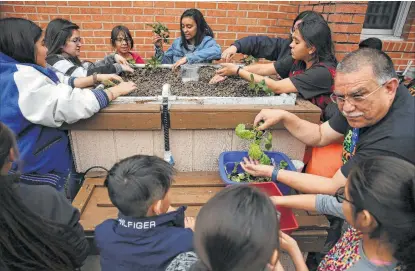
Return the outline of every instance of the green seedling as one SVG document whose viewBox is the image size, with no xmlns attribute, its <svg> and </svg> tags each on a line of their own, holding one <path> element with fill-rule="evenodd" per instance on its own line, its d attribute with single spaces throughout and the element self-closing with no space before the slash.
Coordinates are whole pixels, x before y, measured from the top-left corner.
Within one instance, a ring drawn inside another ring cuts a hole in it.
<svg viewBox="0 0 415 271">
<path fill-rule="evenodd" d="M 246 57 L 241 60 L 243 64 L 244 63 L 246 65 L 250 65 L 254 63 L 258 62 L 258 59 L 254 57 L 251 55 L 250 55 Z"/>
<path fill-rule="evenodd" d="M 150 70 L 155 70 L 159 68 L 160 68 L 161 63 L 161 59 L 154 56 L 149 60 L 148 60 L 146 64 L 145 65 L 145 69 Z"/>
<path fill-rule="evenodd" d="M 163 42 L 169 44 L 168 37 L 169 39 L 169 30 L 165 25 L 160 23 L 161 22 L 157 22 L 152 24 L 147 24 L 145 25 L 149 26 L 153 28 L 153 30 L 152 32 L 159 36 L 163 39 Z"/>
<path fill-rule="evenodd" d="M 252 75 L 251 73 L 250 78 L 251 79 L 248 86 L 248 89 L 252 90 L 258 95 L 261 91 L 265 93 L 270 96 L 274 94 L 272 90 L 266 85 L 265 79 L 257 83 L 255 81 L 253 73 Z"/>
</svg>

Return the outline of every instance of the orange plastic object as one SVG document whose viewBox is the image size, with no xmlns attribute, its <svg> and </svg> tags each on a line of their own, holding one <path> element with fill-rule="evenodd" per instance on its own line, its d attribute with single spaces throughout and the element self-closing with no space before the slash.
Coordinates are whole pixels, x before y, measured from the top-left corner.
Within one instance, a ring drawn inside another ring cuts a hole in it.
<svg viewBox="0 0 415 271">
<path fill-rule="evenodd" d="M 307 165 L 306 169 L 306 173 L 312 174 L 314 175 L 323 176 L 328 178 L 332 178 L 341 166 L 343 165 L 342 160 L 342 151 L 343 147 L 342 144 L 331 144 L 324 147 L 316 147 L 312 148 L 311 153 L 311 157 Z"/>
</svg>

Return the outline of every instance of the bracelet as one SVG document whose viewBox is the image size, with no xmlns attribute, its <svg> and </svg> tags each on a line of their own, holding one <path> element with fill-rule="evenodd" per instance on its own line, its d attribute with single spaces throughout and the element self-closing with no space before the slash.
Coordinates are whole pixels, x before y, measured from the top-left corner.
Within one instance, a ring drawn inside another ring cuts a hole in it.
<svg viewBox="0 0 415 271">
<path fill-rule="evenodd" d="M 239 66 L 236 73 L 239 77 L 239 73 L 240 69 L 244 69 L 240 66 Z"/>
<path fill-rule="evenodd" d="M 93 84 L 95 85 L 97 82 L 97 72 L 94 72 L 93 75 Z"/>
<path fill-rule="evenodd" d="M 271 180 L 272 182 L 277 183 L 278 181 L 277 179 L 280 168 L 277 166 L 275 166 L 272 172 Z"/>
</svg>

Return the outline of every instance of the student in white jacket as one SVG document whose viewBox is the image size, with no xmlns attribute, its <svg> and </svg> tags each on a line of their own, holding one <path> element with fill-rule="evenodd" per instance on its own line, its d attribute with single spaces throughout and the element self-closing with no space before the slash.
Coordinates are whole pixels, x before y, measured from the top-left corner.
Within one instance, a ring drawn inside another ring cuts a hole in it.
<svg viewBox="0 0 415 271">
<path fill-rule="evenodd" d="M 32 184 L 48 184 L 62 192 L 66 180 L 70 179 L 73 168 L 73 163 L 70 151 L 68 137 L 66 131 L 58 129 L 63 123 L 73 123 L 79 120 L 88 118 L 108 105 L 110 101 L 121 95 L 128 94 L 137 87 L 133 82 L 122 82 L 117 86 L 105 90 L 95 89 L 81 89 L 97 82 L 112 79 L 123 81 L 119 76 L 111 74 L 103 75 L 96 74 L 83 78 L 67 77 L 46 68 L 46 60 L 47 49 L 44 44 L 44 35 L 40 27 L 28 20 L 17 18 L 6 18 L 0 20 L 0 120 L 15 133 L 22 161 L 20 169 L 22 182 Z M 16 164 L 11 171 L 17 170 Z"/>
</svg>

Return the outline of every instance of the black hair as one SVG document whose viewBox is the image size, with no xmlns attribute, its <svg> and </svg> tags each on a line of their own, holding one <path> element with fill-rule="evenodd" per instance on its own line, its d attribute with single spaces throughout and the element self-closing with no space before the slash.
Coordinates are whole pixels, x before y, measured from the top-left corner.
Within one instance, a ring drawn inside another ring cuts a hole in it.
<svg viewBox="0 0 415 271">
<path fill-rule="evenodd" d="M 398 78 L 394 66 L 393 62 L 387 54 L 380 50 L 369 48 L 364 48 L 352 52 L 346 55 L 342 60 L 337 66 L 336 72 L 341 73 L 350 73 L 359 71 L 363 66 L 369 65 L 372 69 L 374 75 L 379 84 L 383 84 L 389 80 L 393 78 Z"/>
<path fill-rule="evenodd" d="M 1 52 L 10 57 L 21 63 L 27 63 L 36 64 L 36 54 L 35 43 L 38 41 L 42 34 L 42 29 L 32 21 L 20 18 L 5 18 L 0 20 L 0 52 Z"/>
<path fill-rule="evenodd" d="M 267 196 L 256 188 L 246 185 L 236 185 L 225 189 L 218 193 L 203 206 L 198 215 L 196 221 L 194 240 L 195 248 L 200 260 L 192 266 L 192 271 L 198 270 L 233 271 L 241 270 L 250 271 L 254 271 L 263 270 L 269 262 L 275 250 L 279 250 L 279 226 L 278 219 L 275 207 Z"/>
<path fill-rule="evenodd" d="M 65 45 L 72 35 L 74 30 L 78 30 L 79 26 L 75 24 L 68 20 L 60 18 L 58 18 L 51 21 L 48 25 L 45 32 L 45 44 L 48 49 L 48 55 L 56 54 L 60 54 L 63 52 L 62 49 Z M 73 60 L 79 65 L 81 64 L 80 60 L 76 57 L 71 56 Z"/>
<path fill-rule="evenodd" d="M 109 196 L 112 202 L 123 215 L 135 217 L 145 217 L 149 208 L 155 201 L 163 199 L 171 186 L 175 170 L 171 165 L 159 157 L 143 155 L 136 155 L 124 159 L 114 165 L 110 170 L 105 181 L 108 188 Z"/>
<path fill-rule="evenodd" d="M 114 48 L 116 45 L 116 40 L 120 32 L 124 33 L 125 37 L 129 40 L 130 49 L 132 49 L 134 45 L 134 42 L 131 34 L 129 30 L 126 26 L 120 25 L 118 25 L 113 28 L 111 32 L 111 43 Z"/>
<path fill-rule="evenodd" d="M 66 225 L 62 225 L 45 219 L 30 211 L 27 206 L 23 204 L 17 190 L 18 188 L 19 175 L 0 175 L 0 256 L 0 270 L 11 271 L 23 270 L 27 271 L 48 270 L 55 270 L 66 271 L 73 270 L 80 265 L 79 255 L 75 255 L 74 248 L 68 244 L 67 240 L 71 235 L 75 234 L 73 228 Z M 13 134 L 5 125 L 0 122 L 0 161 L 2 161 L 0 168 L 4 166 L 11 148 L 15 148 L 15 139 Z"/>
<path fill-rule="evenodd" d="M 355 218 L 361 210 L 366 210 L 373 215 L 378 223 L 377 229 L 370 234 L 370 238 L 381 238 L 386 236 L 387 243 L 391 244 L 394 249 L 393 257 L 409 270 L 415 270 L 415 166 L 408 162 L 397 158 L 384 156 L 379 156 L 361 161 L 349 174 L 349 182 L 348 186 L 349 194 L 354 206 Z"/>
<path fill-rule="evenodd" d="M 294 20 L 292 25 L 292 29 L 294 29 L 294 27 L 297 21 L 300 20 L 319 20 L 323 22 L 326 22 L 323 16 L 318 12 L 310 10 L 306 10 L 298 14 L 296 18 Z"/>
<path fill-rule="evenodd" d="M 195 44 L 196 46 L 200 44 L 203 40 L 205 36 L 209 36 L 213 38 L 214 38 L 214 34 L 212 30 L 204 18 L 203 14 L 197 9 L 187 9 L 181 16 L 180 21 L 180 25 L 181 37 L 182 43 L 185 49 L 188 50 L 188 46 L 184 33 L 182 29 L 182 19 L 186 17 L 190 17 L 195 21 L 197 28 L 197 32 L 195 38 Z"/>
<path fill-rule="evenodd" d="M 327 22 L 315 19 L 311 19 L 305 18 L 302 22 L 298 24 L 298 28 L 299 32 L 306 43 L 308 47 L 315 47 L 315 51 L 312 56 L 312 60 L 314 63 L 324 61 L 334 62 L 337 65 L 337 61 L 335 56 L 330 27 L 328 26 Z"/>
<path fill-rule="evenodd" d="M 359 48 L 370 48 L 380 50 L 382 50 L 382 41 L 380 39 L 376 38 L 369 38 L 364 40 L 359 43 Z"/>
</svg>

